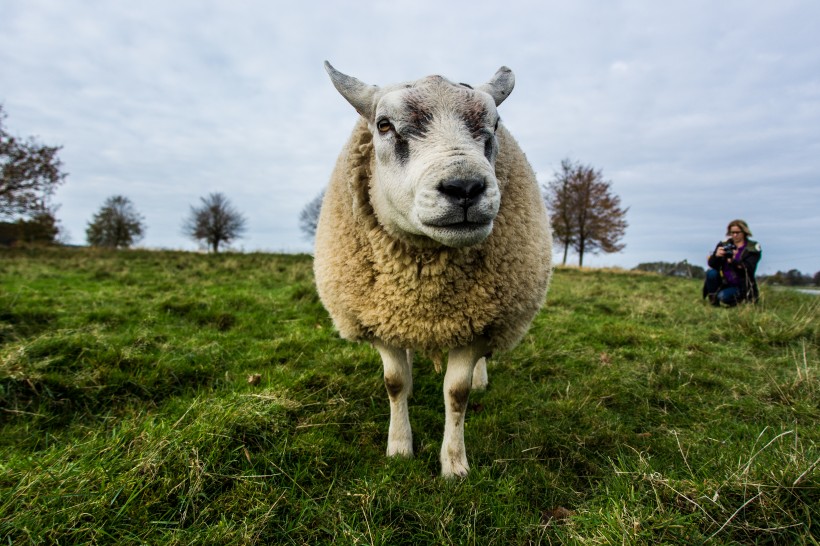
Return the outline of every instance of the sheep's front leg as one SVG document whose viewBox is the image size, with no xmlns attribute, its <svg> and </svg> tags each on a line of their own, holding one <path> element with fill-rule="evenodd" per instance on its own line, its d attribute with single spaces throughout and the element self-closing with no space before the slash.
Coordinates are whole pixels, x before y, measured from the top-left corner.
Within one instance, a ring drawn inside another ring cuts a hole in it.
<svg viewBox="0 0 820 546">
<path fill-rule="evenodd" d="M 413 455 L 411 426 L 409 421 L 408 398 L 412 391 L 412 352 L 408 350 L 389 346 L 378 340 L 372 343 L 382 357 L 384 372 L 384 382 L 390 401 L 391 414 L 388 435 L 387 456 L 404 456 L 409 457 Z"/>
<path fill-rule="evenodd" d="M 474 366 L 485 351 L 485 341 L 480 339 L 468 346 L 450 349 L 444 383 L 445 417 L 444 436 L 441 449 L 440 458 L 443 477 L 462 477 L 467 475 L 469 468 L 467 460 L 464 439 L 464 425 L 467 406 L 472 383 Z"/>
</svg>

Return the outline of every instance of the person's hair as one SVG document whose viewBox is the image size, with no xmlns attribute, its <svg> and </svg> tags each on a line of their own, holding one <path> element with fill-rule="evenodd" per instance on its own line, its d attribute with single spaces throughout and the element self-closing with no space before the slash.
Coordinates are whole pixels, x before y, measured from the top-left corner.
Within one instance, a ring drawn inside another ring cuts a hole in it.
<svg viewBox="0 0 820 546">
<path fill-rule="evenodd" d="M 738 227 L 745 235 L 747 237 L 751 237 L 752 233 L 748 225 L 743 219 L 737 219 L 730 222 L 727 227 L 727 235 L 730 230 L 734 226 Z"/>
</svg>

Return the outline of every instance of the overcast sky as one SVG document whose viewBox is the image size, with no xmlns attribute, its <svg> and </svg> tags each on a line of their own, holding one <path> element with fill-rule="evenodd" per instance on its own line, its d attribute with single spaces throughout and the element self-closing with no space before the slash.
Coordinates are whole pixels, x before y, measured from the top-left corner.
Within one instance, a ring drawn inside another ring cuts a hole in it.
<svg viewBox="0 0 820 546">
<path fill-rule="evenodd" d="M 60 154 L 69 178 L 57 193 L 58 216 L 75 244 L 84 244 L 86 224 L 108 195 L 128 196 L 146 219 L 147 233 L 140 246 L 192 250 L 198 245 L 181 235 L 181 225 L 191 206 L 207 193 L 221 191 L 248 217 L 248 232 L 235 249 L 296 252 L 311 249 L 298 227 L 298 212 L 323 188 L 357 115 L 334 89 L 321 65 L 326 58 L 342 71 L 372 84 L 388 84 L 438 73 L 459 82 L 482 84 L 503 64 L 516 74 L 516 90 L 499 109 L 504 122 L 521 144 L 542 183 L 549 182 L 565 157 L 600 169 L 629 210 L 624 252 L 585 258 L 586 265 L 632 267 L 642 262 L 688 260 L 701 266 L 732 218 L 745 218 L 764 250 L 760 272 L 795 269 L 812 274 L 820 269 L 820 4 L 811 0 L 765 2 L 696 0 L 659 2 L 651 0 L 494 2 L 413 0 L 320 2 L 152 0 L 136 2 L 73 0 L 0 0 L 0 100 L 7 114 L 6 128 L 16 136 L 36 136 L 41 143 L 64 146 Z"/>
</svg>

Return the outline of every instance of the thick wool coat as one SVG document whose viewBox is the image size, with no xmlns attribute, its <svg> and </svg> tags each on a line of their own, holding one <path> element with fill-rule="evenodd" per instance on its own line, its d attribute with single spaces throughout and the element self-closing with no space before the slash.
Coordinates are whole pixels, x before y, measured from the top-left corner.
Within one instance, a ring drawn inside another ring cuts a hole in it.
<svg viewBox="0 0 820 546">
<path fill-rule="evenodd" d="M 314 268 L 319 295 L 342 337 L 352 340 L 380 340 L 391 345 L 431 353 L 469 344 L 477 335 L 489 340 L 489 351 L 504 351 L 518 343 L 543 303 L 550 279 L 552 238 L 544 203 L 534 174 L 518 144 L 502 125 L 498 129 L 499 152 L 496 161 L 496 175 L 502 195 L 500 208 L 490 236 L 478 245 L 465 248 L 452 248 L 436 244 L 418 245 L 413 241 L 387 233 L 371 207 L 370 191 L 375 160 L 371 135 L 364 120 L 360 119 L 338 160 L 325 195 L 317 228 Z"/>
</svg>

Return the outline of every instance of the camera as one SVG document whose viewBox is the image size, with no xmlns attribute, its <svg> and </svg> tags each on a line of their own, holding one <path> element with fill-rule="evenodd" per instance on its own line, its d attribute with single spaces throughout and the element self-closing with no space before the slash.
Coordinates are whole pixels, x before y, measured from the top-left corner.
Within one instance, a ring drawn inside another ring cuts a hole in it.
<svg viewBox="0 0 820 546">
<path fill-rule="evenodd" d="M 737 246 L 731 241 L 726 241 L 722 246 L 723 249 L 727 257 L 732 257 L 734 253 L 737 249 Z"/>
</svg>

